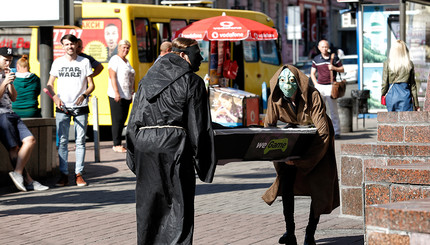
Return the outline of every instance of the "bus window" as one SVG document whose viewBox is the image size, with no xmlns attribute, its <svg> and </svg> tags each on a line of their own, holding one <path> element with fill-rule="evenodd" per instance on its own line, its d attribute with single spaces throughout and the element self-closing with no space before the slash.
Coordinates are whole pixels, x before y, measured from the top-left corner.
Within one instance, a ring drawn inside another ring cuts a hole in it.
<svg viewBox="0 0 430 245">
<path fill-rule="evenodd" d="M 136 38 L 138 46 L 138 51 L 139 61 L 148 63 L 153 61 L 153 53 L 151 43 L 150 33 L 148 32 L 149 24 L 148 20 L 146 19 L 135 19 Z"/>
<path fill-rule="evenodd" d="M 279 56 L 277 51 L 276 44 L 275 40 L 269 40 L 265 41 L 260 41 L 259 44 L 259 51 L 260 57 L 262 62 L 275 65 L 279 65 L 280 64 L 279 60 Z"/>
<path fill-rule="evenodd" d="M 186 20 L 174 19 L 173 18 L 170 22 L 171 29 L 172 35 L 173 36 L 177 36 L 175 35 L 176 31 L 177 31 L 181 29 L 186 26 L 187 26 L 187 24 Z"/>
<path fill-rule="evenodd" d="M 208 62 L 209 58 L 209 41 L 198 41 L 198 46 L 199 44 L 200 50 L 202 52 L 200 52 L 203 58 L 202 62 Z"/>
<path fill-rule="evenodd" d="M 243 41 L 243 49 L 244 57 L 245 61 L 250 62 L 257 62 L 258 60 L 257 42 L 255 41 Z"/>
</svg>

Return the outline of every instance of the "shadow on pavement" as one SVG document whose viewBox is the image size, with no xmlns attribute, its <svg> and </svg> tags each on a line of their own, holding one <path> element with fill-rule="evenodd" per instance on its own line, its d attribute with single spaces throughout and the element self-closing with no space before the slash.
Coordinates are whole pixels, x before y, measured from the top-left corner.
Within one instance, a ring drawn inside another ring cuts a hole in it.
<svg viewBox="0 0 430 245">
<path fill-rule="evenodd" d="M 364 244 L 364 236 L 362 235 L 358 235 L 354 236 L 350 236 L 334 237 L 319 239 L 316 240 L 317 244 L 322 244 L 339 245 L 343 245 L 347 244 L 352 245 L 356 244 L 359 245 Z"/>
<path fill-rule="evenodd" d="M 30 207 L 20 208 L 4 211 L 0 211 L 0 217 L 6 215 L 38 214 L 46 214 L 58 212 L 68 212 L 80 210 L 88 210 L 108 207 L 111 205 L 115 205 L 135 203 L 135 194 L 134 190 L 112 191 L 99 190 L 91 191 L 85 191 L 81 190 L 67 191 L 50 195 L 48 190 L 44 196 L 35 196 L 21 197 L 17 199 L 10 199 L 2 201 L 0 205 L 4 206 L 29 205 L 35 205 Z"/>
<path fill-rule="evenodd" d="M 272 182 L 267 182 L 269 183 L 262 183 L 254 184 L 250 183 L 244 184 L 213 184 L 197 185 L 196 188 L 196 195 L 200 195 L 211 194 L 228 192 L 237 191 L 249 190 L 254 189 L 258 189 L 267 188 L 271 186 Z"/>
</svg>

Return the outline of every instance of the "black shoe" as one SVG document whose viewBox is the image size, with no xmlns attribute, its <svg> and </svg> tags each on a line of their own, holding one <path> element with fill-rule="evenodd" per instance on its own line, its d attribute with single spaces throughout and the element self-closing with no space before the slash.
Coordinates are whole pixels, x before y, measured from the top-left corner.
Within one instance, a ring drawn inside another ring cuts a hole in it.
<svg viewBox="0 0 430 245">
<path fill-rule="evenodd" d="M 304 245 L 316 245 L 315 239 L 314 236 L 311 236 L 305 235 Z"/>
<path fill-rule="evenodd" d="M 56 183 L 56 186 L 60 187 L 65 186 L 67 186 L 69 182 L 68 179 L 68 175 L 66 175 L 62 173 L 61 174 L 60 180 Z"/>
<path fill-rule="evenodd" d="M 284 233 L 282 237 L 281 236 L 278 242 L 280 244 L 297 245 L 297 243 L 296 236 L 293 234 L 288 234 L 288 232 Z"/>
</svg>

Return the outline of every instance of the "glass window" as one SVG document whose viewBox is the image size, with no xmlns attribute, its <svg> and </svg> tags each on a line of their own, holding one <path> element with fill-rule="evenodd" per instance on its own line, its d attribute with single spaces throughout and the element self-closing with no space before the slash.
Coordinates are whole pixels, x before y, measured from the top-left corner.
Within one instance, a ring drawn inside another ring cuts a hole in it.
<svg viewBox="0 0 430 245">
<path fill-rule="evenodd" d="M 430 51 L 429 47 L 430 43 L 430 26 L 429 22 L 430 16 L 430 7 L 428 4 L 424 5 L 407 1 L 406 6 L 406 41 L 409 52 L 410 58 L 414 65 L 415 73 L 415 78 L 418 90 L 418 95 L 423 98 L 420 98 L 421 103 L 423 103 L 427 88 L 427 82 L 429 77 L 430 63 Z M 426 0 L 421 2 L 427 2 Z"/>
<path fill-rule="evenodd" d="M 177 20 L 171 20 L 170 23 L 171 28 L 172 36 L 176 37 L 176 32 L 186 26 L 187 26 L 187 24 L 186 20 L 179 20 L 175 19 Z"/>
<path fill-rule="evenodd" d="M 153 48 L 151 44 L 150 34 L 148 30 L 150 27 L 149 28 L 149 23 L 147 19 L 136 19 L 135 21 L 136 37 L 138 47 L 138 51 L 139 61 L 142 62 L 152 62 L 154 57 L 153 52 Z"/>
<path fill-rule="evenodd" d="M 250 62 L 257 62 L 258 60 L 257 42 L 255 41 L 243 41 L 243 49 L 245 61 Z"/>
<path fill-rule="evenodd" d="M 262 62 L 275 65 L 279 65 L 280 64 L 279 60 L 279 56 L 278 54 L 275 40 L 269 40 L 265 41 L 259 41 L 259 51 L 260 57 Z"/>
</svg>

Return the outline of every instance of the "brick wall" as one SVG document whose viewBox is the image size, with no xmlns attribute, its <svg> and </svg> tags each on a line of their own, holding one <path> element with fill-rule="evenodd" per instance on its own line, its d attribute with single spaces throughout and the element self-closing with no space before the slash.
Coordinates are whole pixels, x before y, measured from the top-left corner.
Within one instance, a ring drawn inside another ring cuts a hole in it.
<svg viewBox="0 0 430 245">
<path fill-rule="evenodd" d="M 341 196 L 341 215 L 363 217 L 365 204 L 377 203 L 376 195 L 382 203 L 394 201 L 391 195 L 398 191 L 406 191 L 404 186 L 399 185 L 389 186 L 386 184 L 376 183 L 365 186 L 365 178 L 366 174 L 374 173 L 373 171 L 389 171 L 379 169 L 377 170 L 367 171 L 368 168 L 374 168 L 387 166 L 408 165 L 422 163 L 430 165 L 430 112 L 427 111 L 423 112 L 392 112 L 378 113 L 378 133 L 377 142 L 362 144 L 341 144 L 340 188 Z M 370 200 L 365 200 L 365 189 L 366 190 Z M 426 193 L 429 191 L 425 188 L 420 190 L 422 193 Z M 422 194 L 420 198 L 424 197 L 428 194 Z M 399 200 L 408 199 L 399 197 Z M 413 189 L 416 187 L 409 187 Z"/>
</svg>

